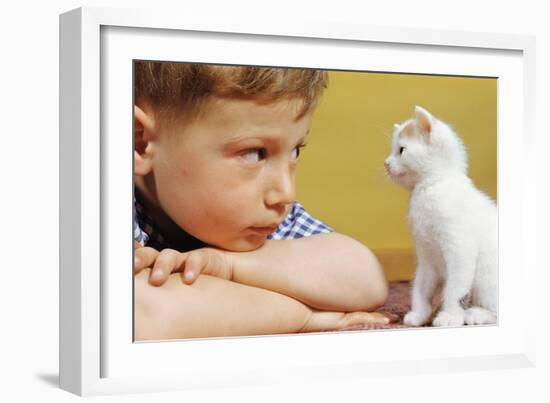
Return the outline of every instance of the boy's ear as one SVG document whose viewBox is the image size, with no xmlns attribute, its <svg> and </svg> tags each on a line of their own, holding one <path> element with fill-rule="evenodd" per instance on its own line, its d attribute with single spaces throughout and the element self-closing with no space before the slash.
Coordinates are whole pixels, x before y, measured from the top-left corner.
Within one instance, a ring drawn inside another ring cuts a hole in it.
<svg viewBox="0 0 550 403">
<path fill-rule="evenodd" d="M 151 110 L 143 109 L 136 105 L 134 107 L 134 174 L 140 176 L 144 176 L 151 172 L 152 168 L 151 141 L 156 138 L 154 117 Z"/>
</svg>

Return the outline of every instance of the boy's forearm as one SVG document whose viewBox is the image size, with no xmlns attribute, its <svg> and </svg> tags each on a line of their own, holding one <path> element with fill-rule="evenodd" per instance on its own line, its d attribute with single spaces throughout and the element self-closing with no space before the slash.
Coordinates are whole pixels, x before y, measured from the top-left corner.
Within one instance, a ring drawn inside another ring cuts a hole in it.
<svg viewBox="0 0 550 403">
<path fill-rule="evenodd" d="M 256 251 L 239 253 L 235 253 L 233 280 L 237 282 L 271 290 L 296 298 L 311 307 L 323 310 L 345 311 L 374 310 L 385 302 L 387 295 L 387 285 L 383 271 L 377 259 L 367 247 L 349 237 L 336 233 L 328 233 L 287 241 L 269 241 Z"/>
<path fill-rule="evenodd" d="M 206 275 L 202 275 L 191 285 L 184 284 L 179 273 L 172 274 L 166 284 L 161 287 L 151 286 L 148 282 L 149 270 L 144 270 L 134 277 L 135 285 L 135 340 L 159 340 L 181 338 L 235 336 L 292 333 L 300 331 L 306 324 L 311 316 L 312 311 L 302 303 L 284 295 L 258 288 L 248 286 Z"/>
</svg>

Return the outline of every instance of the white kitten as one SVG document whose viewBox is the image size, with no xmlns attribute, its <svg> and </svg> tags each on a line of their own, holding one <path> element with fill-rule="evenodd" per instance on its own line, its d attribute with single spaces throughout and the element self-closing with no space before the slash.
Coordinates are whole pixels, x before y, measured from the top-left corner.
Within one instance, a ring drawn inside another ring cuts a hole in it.
<svg viewBox="0 0 550 403">
<path fill-rule="evenodd" d="M 448 125 L 436 119 L 426 110 L 417 106 L 415 110 L 416 117 L 394 127 L 391 153 L 384 164 L 391 179 L 411 191 L 409 203 L 409 223 L 415 243 L 418 263 L 412 289 L 412 307 L 403 320 L 406 325 L 419 326 L 427 323 L 433 312 L 432 297 L 437 288 L 442 286 L 442 307 L 432 323 L 435 326 L 454 326 L 495 323 L 497 315 L 497 280 L 498 246 L 497 211 L 494 202 L 475 187 L 467 174 L 467 156 L 463 143 Z M 470 302 L 469 308 L 464 310 L 462 302 L 468 295 Z"/>
</svg>

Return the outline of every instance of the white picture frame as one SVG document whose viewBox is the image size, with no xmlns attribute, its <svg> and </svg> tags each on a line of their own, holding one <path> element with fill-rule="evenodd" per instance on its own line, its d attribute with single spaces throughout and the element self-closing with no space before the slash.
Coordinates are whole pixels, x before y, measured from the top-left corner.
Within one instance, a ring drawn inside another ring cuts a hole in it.
<svg viewBox="0 0 550 403">
<path fill-rule="evenodd" d="M 528 36 L 377 27 L 310 21 L 279 22 L 270 24 L 235 19 L 209 20 L 159 11 L 82 8 L 60 15 L 60 386 L 78 395 L 89 395 L 235 386 L 314 379 L 333 380 L 378 374 L 412 374 L 451 371 L 528 367 L 534 365 L 534 323 L 529 316 L 535 313 L 535 181 L 523 167 L 535 153 L 533 122 L 535 77 L 534 38 Z M 117 154 L 119 165 L 114 165 L 113 155 L 119 150 L 128 150 L 129 136 L 105 136 L 116 129 L 125 130 L 131 126 L 130 114 L 125 113 L 132 94 L 128 79 L 119 80 L 132 58 L 272 65 L 272 56 L 282 49 L 288 54 L 283 65 L 307 64 L 323 68 L 341 68 L 386 71 L 390 60 L 398 67 L 403 55 L 420 54 L 425 58 L 409 57 L 408 65 L 398 71 L 433 74 L 483 75 L 499 77 L 499 128 L 500 316 L 498 326 L 457 329 L 430 329 L 208 339 L 155 343 L 132 343 L 130 323 L 132 239 L 127 239 L 132 218 L 123 211 L 130 188 L 131 153 Z M 523 299 L 521 323 L 512 320 L 517 313 L 511 298 L 511 288 Z M 203 53 L 220 42 L 233 45 L 211 56 Z M 511 266 L 521 267 L 522 276 L 509 277 Z M 376 54 L 367 65 L 360 55 Z M 107 271 L 110 266 L 124 266 L 129 270 Z M 326 49 L 338 54 L 326 62 Z M 173 44 L 185 41 L 185 48 Z M 429 69 L 422 59 L 431 61 Z"/>
</svg>

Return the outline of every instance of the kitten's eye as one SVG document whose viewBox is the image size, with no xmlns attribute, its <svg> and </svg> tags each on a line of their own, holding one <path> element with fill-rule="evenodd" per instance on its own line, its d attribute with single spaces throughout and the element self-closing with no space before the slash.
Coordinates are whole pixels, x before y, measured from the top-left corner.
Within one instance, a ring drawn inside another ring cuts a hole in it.
<svg viewBox="0 0 550 403">
<path fill-rule="evenodd" d="M 400 147 L 399 153 L 400 155 L 404 152 L 405 148 L 406 147 Z"/>
<path fill-rule="evenodd" d="M 257 149 L 251 149 L 246 151 L 241 154 L 241 157 L 247 161 L 248 162 L 258 162 L 266 158 L 266 150 L 263 148 L 259 148 Z"/>
</svg>

